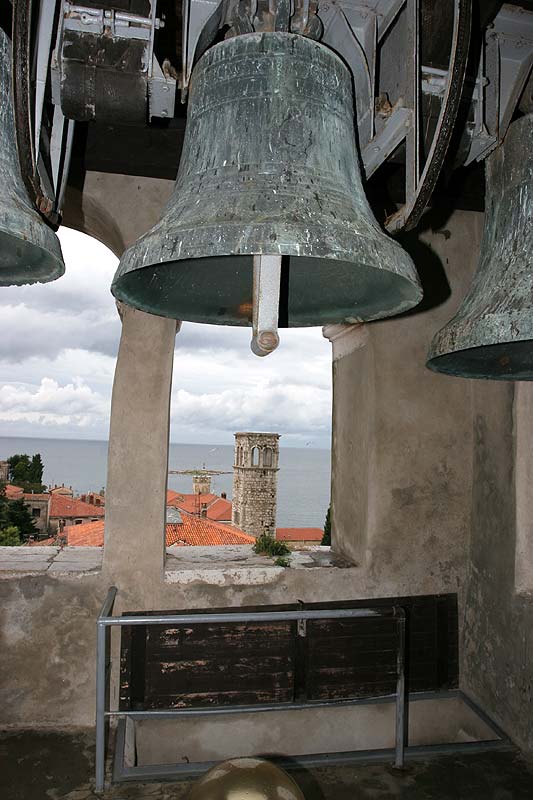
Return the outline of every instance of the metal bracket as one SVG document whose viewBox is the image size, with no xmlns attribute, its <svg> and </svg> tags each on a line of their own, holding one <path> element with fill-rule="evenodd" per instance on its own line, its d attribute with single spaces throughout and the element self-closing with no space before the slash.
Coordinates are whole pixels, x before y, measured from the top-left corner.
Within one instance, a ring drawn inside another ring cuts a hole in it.
<svg viewBox="0 0 533 800">
<path fill-rule="evenodd" d="M 147 17 L 110 9 L 100 9 L 72 3 L 68 0 L 64 0 L 63 7 L 63 21 L 64 29 L 84 33 L 90 33 L 98 35 L 105 34 L 114 38 L 130 38 L 150 41 L 153 37 L 153 30 L 163 26 L 163 22 L 154 16 Z M 155 1 L 152 7 L 155 11 Z"/>
<path fill-rule="evenodd" d="M 155 56 L 153 56 L 152 75 L 148 84 L 148 92 L 149 120 L 154 117 L 165 118 L 172 118 L 174 115 L 176 90 L 177 82 L 175 78 L 164 73 L 159 64 Z"/>
<path fill-rule="evenodd" d="M 398 104 L 392 111 L 380 132 L 376 134 L 363 150 L 361 156 L 367 181 L 378 167 L 390 156 L 406 137 L 407 132 L 412 124 L 412 111 Z"/>
</svg>

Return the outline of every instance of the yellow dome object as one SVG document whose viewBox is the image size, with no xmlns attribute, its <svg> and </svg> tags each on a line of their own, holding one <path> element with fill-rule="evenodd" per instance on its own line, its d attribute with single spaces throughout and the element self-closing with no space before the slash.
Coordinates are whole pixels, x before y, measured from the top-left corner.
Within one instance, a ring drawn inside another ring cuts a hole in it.
<svg viewBox="0 0 533 800">
<path fill-rule="evenodd" d="M 286 772 L 267 760 L 255 758 L 236 758 L 221 763 L 212 768 L 193 785 L 188 800 L 305 800 L 303 793 L 295 782 Z"/>
</svg>

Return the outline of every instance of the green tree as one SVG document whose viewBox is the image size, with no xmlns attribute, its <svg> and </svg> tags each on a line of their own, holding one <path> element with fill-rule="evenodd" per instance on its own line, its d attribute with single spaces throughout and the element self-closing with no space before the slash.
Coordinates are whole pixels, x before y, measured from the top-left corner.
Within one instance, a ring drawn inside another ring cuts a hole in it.
<svg viewBox="0 0 533 800">
<path fill-rule="evenodd" d="M 29 475 L 29 481 L 34 484 L 42 484 L 43 471 L 44 467 L 42 462 L 41 455 L 38 453 L 32 457 L 28 475 Z"/>
<path fill-rule="evenodd" d="M 8 526 L 15 526 L 23 539 L 36 534 L 37 530 L 33 518 L 25 505 L 23 499 L 19 500 L 12 500 L 7 502 L 7 511 L 6 513 Z"/>
<path fill-rule="evenodd" d="M 8 459 L 9 469 L 9 477 L 14 483 L 19 482 L 25 482 L 29 480 L 30 458 L 27 454 L 15 454 Z"/>
<path fill-rule="evenodd" d="M 16 526 L 9 526 L 0 531 L 0 546 L 20 546 L 22 543 L 19 530 Z"/>
<path fill-rule="evenodd" d="M 26 491 L 42 492 L 44 489 L 42 482 L 43 472 L 44 468 L 40 454 L 36 454 L 32 457 L 26 454 L 15 454 L 8 459 L 9 469 L 9 477 L 12 482 Z"/>
<path fill-rule="evenodd" d="M 321 541 L 321 545 L 326 546 L 331 546 L 331 504 L 328 508 L 323 529 L 324 533 Z"/>
</svg>

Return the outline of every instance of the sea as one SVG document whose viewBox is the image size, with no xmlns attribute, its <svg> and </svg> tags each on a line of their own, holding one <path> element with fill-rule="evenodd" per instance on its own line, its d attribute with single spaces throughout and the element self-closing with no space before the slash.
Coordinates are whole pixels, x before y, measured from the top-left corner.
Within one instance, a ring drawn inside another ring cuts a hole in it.
<svg viewBox="0 0 533 800">
<path fill-rule="evenodd" d="M 280 446 L 278 484 L 277 527 L 323 527 L 326 513 L 330 500 L 330 451 L 326 449 L 285 447 Z M 16 453 L 41 454 L 44 465 L 43 482 L 48 485 L 61 485 L 71 486 L 76 494 L 91 491 L 98 491 L 106 485 L 107 454 L 108 442 L 101 441 L 40 438 L 0 437 L 0 461 Z M 226 492 L 229 500 L 232 492 L 233 445 L 199 445 L 172 443 L 169 449 L 169 470 L 187 470 L 204 467 L 224 473 L 213 476 L 211 486 L 214 493 Z M 192 493 L 192 477 L 188 475 L 169 475 L 168 487 L 177 491 Z"/>
</svg>

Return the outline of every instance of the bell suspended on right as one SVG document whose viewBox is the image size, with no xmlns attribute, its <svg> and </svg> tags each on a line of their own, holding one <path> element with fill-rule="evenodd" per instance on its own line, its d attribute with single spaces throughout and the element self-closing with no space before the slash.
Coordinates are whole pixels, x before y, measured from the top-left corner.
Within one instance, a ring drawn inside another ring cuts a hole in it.
<svg viewBox="0 0 533 800">
<path fill-rule="evenodd" d="M 434 336 L 426 365 L 432 370 L 461 377 L 506 380 L 533 380 L 533 115 L 529 114 L 512 123 L 502 144 L 486 160 L 486 188 L 485 219 L 480 258 L 471 289 L 453 319 Z"/>
</svg>

